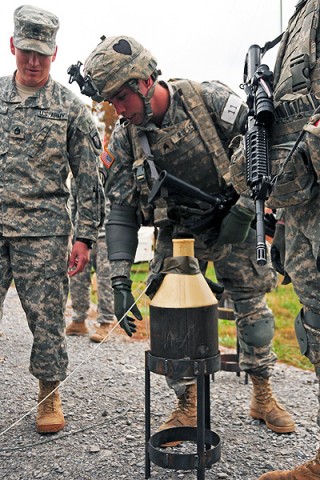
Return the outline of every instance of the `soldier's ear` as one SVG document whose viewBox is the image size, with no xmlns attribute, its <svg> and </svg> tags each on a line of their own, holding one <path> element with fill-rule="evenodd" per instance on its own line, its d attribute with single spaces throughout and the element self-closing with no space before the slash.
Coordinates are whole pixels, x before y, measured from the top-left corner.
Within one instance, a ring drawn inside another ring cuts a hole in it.
<svg viewBox="0 0 320 480">
<path fill-rule="evenodd" d="M 57 54 L 58 47 L 56 46 L 54 54 L 52 56 L 52 62 L 54 62 L 56 58 Z"/>
<path fill-rule="evenodd" d="M 11 37 L 10 40 L 10 50 L 13 55 L 15 55 L 15 48 L 13 40 L 13 37 Z"/>
</svg>

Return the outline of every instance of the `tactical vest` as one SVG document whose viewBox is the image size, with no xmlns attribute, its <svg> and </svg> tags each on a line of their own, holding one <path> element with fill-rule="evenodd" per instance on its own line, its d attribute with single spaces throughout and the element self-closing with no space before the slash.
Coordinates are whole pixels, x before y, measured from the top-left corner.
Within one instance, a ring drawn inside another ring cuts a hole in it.
<svg viewBox="0 0 320 480">
<path fill-rule="evenodd" d="M 275 87 L 274 94 L 275 113 L 276 117 L 272 135 L 273 139 L 272 144 L 289 141 L 294 141 L 314 111 L 320 103 L 320 63 L 319 55 L 320 51 L 320 35 L 316 36 L 319 22 L 319 16 L 320 0 L 309 0 L 298 12 L 291 17 L 288 27 L 282 38 L 274 70 L 274 83 Z"/>
<path fill-rule="evenodd" d="M 129 125 L 129 130 L 132 140 L 134 159 L 133 168 L 138 190 L 139 190 L 144 220 L 145 224 L 158 224 L 162 226 L 168 216 L 168 202 L 164 202 L 161 198 L 155 202 L 155 208 L 148 203 L 148 197 L 157 173 L 163 170 L 212 195 L 224 192 L 230 183 L 229 176 L 229 168 L 230 162 L 218 134 L 211 117 L 201 96 L 200 84 L 186 80 L 175 80 L 170 83 L 174 91 L 174 96 L 182 107 L 179 111 L 180 119 L 179 123 L 161 129 L 149 127 L 145 128 Z M 196 200 L 185 197 L 181 200 L 185 206 L 196 207 L 200 205 Z M 141 138 L 145 134 L 150 148 L 149 152 L 144 148 Z"/>
</svg>

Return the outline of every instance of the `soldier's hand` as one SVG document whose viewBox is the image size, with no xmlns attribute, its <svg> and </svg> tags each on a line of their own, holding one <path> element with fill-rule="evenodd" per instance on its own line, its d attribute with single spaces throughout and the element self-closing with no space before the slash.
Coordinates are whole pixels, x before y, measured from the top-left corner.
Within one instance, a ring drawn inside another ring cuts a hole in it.
<svg viewBox="0 0 320 480">
<path fill-rule="evenodd" d="M 130 337 L 136 332 L 136 328 L 135 319 L 127 315 L 129 310 L 134 316 L 137 320 L 142 320 L 142 316 L 137 306 L 136 306 L 134 298 L 131 292 L 132 281 L 126 277 L 117 277 L 112 280 L 112 285 L 114 293 L 114 312 L 121 326 Z"/>
<path fill-rule="evenodd" d="M 146 291 L 146 295 L 150 298 L 152 299 L 160 287 L 163 280 L 165 276 L 165 274 L 161 273 L 162 272 L 156 273 L 154 272 L 149 275 L 148 280 L 148 285 Z"/>
<path fill-rule="evenodd" d="M 238 205 L 234 205 L 226 216 L 223 220 L 218 238 L 217 239 L 217 245 L 230 244 L 235 244 L 244 242 L 247 237 L 250 227 L 251 223 L 254 218 L 255 214 L 254 212 L 244 207 Z"/>
<path fill-rule="evenodd" d="M 204 277 L 210 289 L 214 294 L 216 296 L 217 300 L 220 300 L 224 291 L 224 286 L 221 285 L 221 284 L 214 282 L 210 279 L 208 277 Z"/>
<path fill-rule="evenodd" d="M 76 241 L 73 246 L 70 257 L 68 267 L 68 275 L 71 277 L 83 271 L 85 267 L 89 261 L 90 253 L 88 246 L 84 243 L 80 241 Z"/>
</svg>

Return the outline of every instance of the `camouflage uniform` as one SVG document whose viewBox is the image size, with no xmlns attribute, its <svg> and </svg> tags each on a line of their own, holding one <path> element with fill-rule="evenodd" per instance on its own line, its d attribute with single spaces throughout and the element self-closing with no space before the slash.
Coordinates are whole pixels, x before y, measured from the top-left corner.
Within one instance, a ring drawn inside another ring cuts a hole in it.
<svg viewBox="0 0 320 480">
<path fill-rule="evenodd" d="M 154 272 L 160 272 L 165 257 L 172 256 L 172 238 L 176 235 L 182 236 L 191 234 L 195 239 L 195 256 L 200 260 L 213 260 L 218 279 L 223 285 L 235 304 L 238 333 L 241 346 L 241 367 L 251 373 L 266 377 L 270 376 L 276 357 L 271 348 L 274 320 L 271 312 L 266 303 L 265 294 L 276 286 L 276 274 L 270 263 L 264 267 L 257 267 L 255 257 L 255 232 L 251 232 L 244 244 L 218 246 L 215 241 L 219 234 L 219 225 L 213 235 L 211 245 L 204 243 L 204 235 L 193 235 L 186 226 L 179 224 L 159 228 L 155 256 L 151 267 Z M 142 202 L 133 171 L 133 165 L 136 159 L 135 154 L 139 149 L 136 132 L 142 129 L 146 131 L 156 166 L 186 181 L 211 194 L 219 193 L 225 184 L 218 166 L 212 164 L 213 160 L 202 144 L 195 140 L 195 129 L 174 81 L 159 82 L 169 89 L 171 101 L 160 129 L 150 122 L 144 128 L 119 123 L 114 130 L 107 148 L 114 160 L 108 170 L 108 195 L 112 204 L 135 206 L 142 216 L 144 215 Z M 232 138 L 240 132 L 246 117 L 246 109 L 238 97 L 225 85 L 217 81 L 201 83 L 202 95 L 206 108 L 214 122 L 221 141 L 226 151 Z M 259 324 L 268 327 L 255 346 L 247 342 L 248 332 L 252 326 Z M 130 262 L 111 261 L 112 277 L 129 275 Z M 232 119 L 226 115 L 231 97 L 237 106 Z M 237 203 L 252 209 L 251 200 L 241 196 Z M 176 147 L 170 150 L 170 138 Z"/>
<path fill-rule="evenodd" d="M 319 211 L 320 207 L 319 182 L 320 140 L 313 125 L 307 125 L 307 131 L 300 139 L 299 145 L 283 173 L 279 178 L 282 195 L 275 199 L 284 210 L 285 230 L 285 250 L 284 269 L 291 279 L 295 291 L 303 307 L 297 317 L 295 323 L 297 338 L 301 352 L 313 363 L 319 382 L 320 380 L 320 267 L 319 247 L 320 243 L 320 228 Z M 294 14 L 291 18 L 280 45 L 274 71 L 274 95 L 276 116 L 271 141 L 274 153 L 279 144 L 295 142 L 315 110 L 319 106 L 320 80 L 320 65 L 319 61 L 320 43 L 319 23 L 320 5 L 319 0 L 299 0 Z M 262 475 L 258 480 L 282 480 L 320 478 L 320 450 L 317 444 L 318 451 L 315 458 L 290 470 L 269 472 Z M 320 427 L 319 407 L 317 422 Z"/>
<path fill-rule="evenodd" d="M 288 207 L 284 209 L 286 240 L 285 270 L 289 275 L 303 308 L 296 321 L 297 334 L 302 353 L 306 355 L 315 366 L 317 371 L 320 366 L 320 303 L 319 294 L 320 280 L 319 265 L 320 229 L 319 212 L 320 204 L 318 179 L 319 173 L 319 139 L 310 133 L 306 133 L 299 145 L 303 154 L 299 161 L 306 169 L 311 159 L 312 166 L 309 170 L 308 182 L 304 181 L 308 188 L 300 189 L 303 194 L 299 203 L 292 194 L 292 189 L 286 192 Z M 282 40 L 275 66 L 275 78 L 274 91 L 276 118 L 272 136 L 272 147 L 285 142 L 295 141 L 316 107 L 320 104 L 317 99 L 320 91 L 319 68 L 320 34 L 317 25 L 319 14 L 319 2 L 313 0 L 298 2 L 296 13 L 292 18 Z M 293 59 L 303 53 L 308 53 L 310 74 L 306 77 L 302 75 L 297 76 L 300 85 L 295 85 L 296 73 Z M 308 311 L 310 316 L 315 315 L 314 319 L 310 321 L 304 318 Z M 295 172 L 299 173 L 298 166 Z"/>
<path fill-rule="evenodd" d="M 73 311 L 72 320 L 76 322 L 85 322 L 90 306 L 91 276 L 92 269 L 96 272 L 98 293 L 97 294 L 98 299 L 97 312 L 97 321 L 99 324 L 112 323 L 114 319 L 113 306 L 113 291 L 111 285 L 111 270 L 105 236 L 105 224 L 99 229 L 97 241 L 90 252 L 90 261 L 82 273 L 70 278 L 70 293 Z M 74 225 L 76 222 L 76 214 L 77 210 L 74 180 L 72 178 L 71 183 L 71 192 L 69 205 L 71 211 L 71 215 Z M 106 199 L 105 218 L 106 223 L 108 214 L 110 210 L 109 201 Z"/>
<path fill-rule="evenodd" d="M 97 156 L 100 145 L 96 128 L 85 106 L 67 89 L 50 78 L 45 86 L 22 102 L 17 90 L 14 76 L 0 78 L 0 152 L 1 156 L 0 193 L 0 302 L 1 308 L 13 278 L 33 336 L 33 343 L 30 366 L 31 373 L 38 378 L 48 381 L 64 380 L 68 363 L 64 331 L 64 312 L 68 289 L 68 244 L 71 231 L 71 222 L 67 207 L 69 192 L 65 182 L 70 168 L 76 179 L 79 202 L 79 219 L 76 237 L 95 241 L 99 219 L 96 196 L 98 179 L 97 168 Z"/>
</svg>

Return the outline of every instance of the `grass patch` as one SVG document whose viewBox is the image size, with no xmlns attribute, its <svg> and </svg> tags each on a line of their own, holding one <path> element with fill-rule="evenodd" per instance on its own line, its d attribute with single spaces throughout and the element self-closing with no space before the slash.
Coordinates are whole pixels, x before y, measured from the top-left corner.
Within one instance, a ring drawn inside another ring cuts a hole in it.
<svg viewBox="0 0 320 480">
<path fill-rule="evenodd" d="M 278 357 L 278 361 L 303 369 L 309 370 L 313 370 L 313 367 L 309 360 L 300 353 L 299 347 L 296 339 L 294 327 L 294 321 L 301 308 L 301 305 L 293 289 L 292 284 L 286 285 L 281 285 L 282 277 L 279 277 L 279 284 L 275 290 L 267 294 L 267 303 L 272 310 L 275 317 L 275 333 L 273 341 L 273 348 Z M 145 289 L 149 269 L 148 262 L 142 263 L 134 264 L 131 273 L 131 278 L 133 282 L 132 290 L 136 300 Z M 223 320 L 219 320 L 219 342 L 221 346 L 235 349 L 236 345 L 236 329 L 234 321 Z M 136 338 L 147 338 L 149 329 L 148 323 L 149 319 L 149 299 L 144 293 L 137 302 L 144 319 L 142 322 L 138 322 L 138 329 Z M 208 277 L 215 281 L 216 279 L 213 267 L 209 262 L 207 273 Z"/>
</svg>

